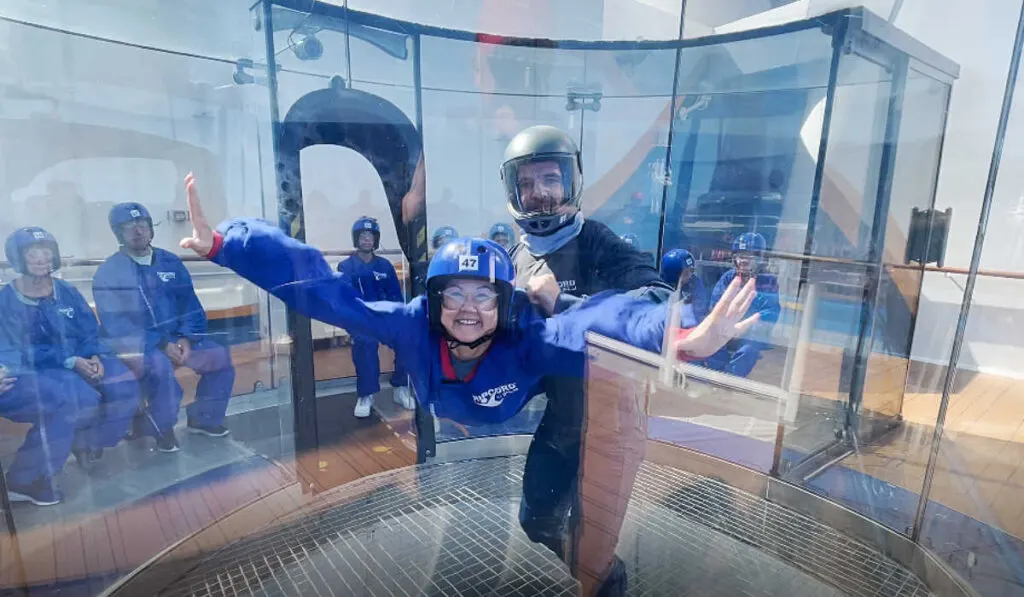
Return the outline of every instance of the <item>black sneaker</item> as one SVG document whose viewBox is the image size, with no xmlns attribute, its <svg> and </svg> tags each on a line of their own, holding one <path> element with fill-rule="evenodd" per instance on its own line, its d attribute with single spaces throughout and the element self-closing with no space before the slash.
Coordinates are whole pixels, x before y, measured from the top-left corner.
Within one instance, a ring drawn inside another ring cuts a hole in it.
<svg viewBox="0 0 1024 597">
<path fill-rule="evenodd" d="M 210 426 L 205 426 L 193 423 L 190 420 L 187 425 L 187 430 L 191 433 L 200 434 L 212 437 L 226 437 L 230 432 L 224 425 Z"/>
<path fill-rule="evenodd" d="M 169 430 L 156 438 L 156 450 L 165 453 L 171 453 L 179 451 L 179 445 L 177 439 L 173 430 Z"/>
<path fill-rule="evenodd" d="M 43 478 L 39 478 L 27 485 L 21 485 L 13 483 L 8 480 L 8 495 L 10 502 L 30 502 L 35 505 L 40 506 L 49 506 L 58 504 L 63 501 L 63 496 L 60 491 L 54 488 L 52 484 Z"/>
<path fill-rule="evenodd" d="M 97 449 L 89 450 L 81 449 L 72 450 L 72 452 L 78 465 L 87 472 L 89 472 L 93 470 L 103 454 L 103 449 Z"/>
</svg>

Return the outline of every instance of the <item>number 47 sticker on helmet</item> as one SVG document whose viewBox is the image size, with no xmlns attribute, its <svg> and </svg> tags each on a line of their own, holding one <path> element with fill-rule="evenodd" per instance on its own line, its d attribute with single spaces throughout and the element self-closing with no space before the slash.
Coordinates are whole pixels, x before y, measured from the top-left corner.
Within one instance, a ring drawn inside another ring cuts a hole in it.
<svg viewBox="0 0 1024 597">
<path fill-rule="evenodd" d="M 460 257 L 459 262 L 459 271 L 468 271 L 466 270 L 477 271 L 479 268 L 478 257 L 476 256 L 465 255 Z"/>
</svg>

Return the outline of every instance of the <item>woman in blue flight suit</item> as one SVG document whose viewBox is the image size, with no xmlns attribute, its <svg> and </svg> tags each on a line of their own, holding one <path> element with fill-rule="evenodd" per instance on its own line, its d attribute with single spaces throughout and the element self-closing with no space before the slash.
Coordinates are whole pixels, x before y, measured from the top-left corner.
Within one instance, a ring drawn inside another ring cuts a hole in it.
<svg viewBox="0 0 1024 597">
<path fill-rule="evenodd" d="M 348 276 L 361 299 L 368 302 L 383 300 L 403 303 L 402 291 L 393 265 L 386 259 L 374 254 L 380 244 L 380 228 L 376 219 L 364 216 L 355 221 L 352 228 L 352 241 L 358 252 L 339 263 L 337 271 Z M 376 393 L 380 391 L 379 377 L 380 373 L 378 343 L 371 338 L 352 334 L 352 358 L 357 378 L 357 400 L 354 411 L 355 418 L 369 417 Z M 391 377 L 391 384 L 394 389 L 394 401 L 406 409 L 413 409 L 415 405 L 408 387 L 408 377 L 402 368 L 402 364 L 396 358 L 394 371 Z"/>
<path fill-rule="evenodd" d="M 763 271 L 766 242 L 761 233 L 747 232 L 737 237 L 732 246 L 734 267 L 725 272 L 713 288 L 711 303 L 713 307 L 721 300 L 730 284 L 737 278 L 744 282 L 754 279 L 757 297 L 750 307 L 748 315 L 759 314 L 762 324 L 755 327 L 749 337 L 737 337 L 707 360 L 706 365 L 713 369 L 744 377 L 749 375 L 760 358 L 760 353 L 768 347 L 767 339 L 772 325 L 778 321 L 781 309 L 779 298 L 778 280 L 774 274 Z"/>
<path fill-rule="evenodd" d="M 53 278 L 51 274 L 60 267 L 59 248 L 55 238 L 42 228 L 29 227 L 16 230 L 5 242 L 5 253 L 11 265 L 21 276 L 0 291 L 0 365 L 5 371 L 4 378 L 16 381 L 0 395 L 0 414 L 14 420 L 35 424 L 8 475 L 11 499 L 43 505 L 58 503 L 63 498 L 53 482 L 53 476 L 60 471 L 70 451 L 87 471 L 98 461 L 104 448 L 116 446 L 125 435 L 139 401 L 139 388 L 134 376 L 99 338 L 99 327 L 92 310 L 79 291 L 63 280 Z"/>
<path fill-rule="evenodd" d="M 181 246 L 230 269 L 307 316 L 371 337 L 392 348 L 406 367 L 418 401 L 438 415 L 466 425 L 499 424 L 516 415 L 534 394 L 533 389 L 543 376 L 551 374 L 585 376 L 585 333 L 590 330 L 657 353 L 662 347 L 668 305 L 604 291 L 549 319 L 542 314 L 553 312 L 560 288 L 552 274 L 533 279 L 526 294 L 514 289 L 515 272 L 510 256 L 492 240 L 456 239 L 441 247 L 428 266 L 426 294 L 406 303 L 381 301 L 363 302 L 347 276 L 334 274 L 318 250 L 285 235 L 280 229 L 262 220 L 229 220 L 212 230 L 202 213 L 194 178 L 190 174 L 185 181 L 194 236 L 182 240 Z M 757 316 L 742 319 L 755 295 L 752 283 L 742 287 L 738 281 L 730 286 L 719 304 L 699 327 L 678 336 L 675 349 L 689 358 L 705 358 L 757 322 Z"/>
<path fill-rule="evenodd" d="M 679 288 L 681 305 L 680 310 L 681 315 L 680 324 L 683 328 L 695 327 L 706 317 L 708 310 L 708 296 L 705 286 L 698 276 L 694 275 L 695 265 L 695 260 L 690 252 L 684 249 L 672 249 L 663 256 L 661 266 L 661 278 L 671 286 Z"/>
</svg>

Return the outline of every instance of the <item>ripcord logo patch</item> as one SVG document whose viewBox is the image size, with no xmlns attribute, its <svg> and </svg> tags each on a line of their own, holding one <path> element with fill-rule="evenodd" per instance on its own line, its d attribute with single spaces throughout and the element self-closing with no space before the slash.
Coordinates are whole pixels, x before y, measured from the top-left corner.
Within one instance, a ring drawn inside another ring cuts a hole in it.
<svg viewBox="0 0 1024 597">
<path fill-rule="evenodd" d="M 518 391 L 518 383 L 514 383 L 505 384 L 485 391 L 479 394 L 473 394 L 474 403 L 479 406 L 490 407 L 499 407 L 507 396 Z"/>
</svg>

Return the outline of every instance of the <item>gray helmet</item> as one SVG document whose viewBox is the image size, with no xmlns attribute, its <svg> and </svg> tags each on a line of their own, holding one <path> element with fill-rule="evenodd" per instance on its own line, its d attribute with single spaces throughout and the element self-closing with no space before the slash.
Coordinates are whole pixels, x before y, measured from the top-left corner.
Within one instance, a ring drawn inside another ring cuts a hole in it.
<svg viewBox="0 0 1024 597">
<path fill-rule="evenodd" d="M 580 153 L 574 141 L 564 132 L 554 127 L 541 125 L 528 128 L 522 131 L 513 138 L 505 150 L 504 161 L 501 167 L 501 178 L 506 191 L 508 210 L 525 233 L 537 236 L 550 235 L 571 222 L 574 215 L 558 208 L 571 207 L 579 209 L 582 199 L 583 178 Z M 521 165 L 538 162 L 553 162 L 558 165 L 561 176 L 562 198 L 559 203 L 539 209 L 523 206 L 518 176 Z"/>
</svg>

